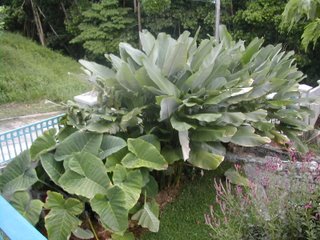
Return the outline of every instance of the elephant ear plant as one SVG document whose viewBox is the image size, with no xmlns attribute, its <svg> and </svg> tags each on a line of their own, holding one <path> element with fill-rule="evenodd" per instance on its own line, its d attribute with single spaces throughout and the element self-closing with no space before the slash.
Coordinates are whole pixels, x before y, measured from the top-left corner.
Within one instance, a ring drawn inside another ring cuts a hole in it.
<svg viewBox="0 0 320 240">
<path fill-rule="evenodd" d="M 99 103 L 96 107 L 84 108 L 72 103 L 66 116 L 61 122 L 63 126 L 57 134 L 53 128 L 35 141 L 29 151 L 26 151 L 9 163 L 0 176 L 0 189 L 2 194 L 18 208 L 32 223 L 36 223 L 42 208 L 46 227 L 49 239 L 58 240 L 68 239 L 72 234 L 83 239 L 94 237 L 98 239 L 95 226 L 100 225 L 113 234 L 113 239 L 118 239 L 118 235 L 133 236 L 127 233 L 129 225 L 138 224 L 156 233 L 159 229 L 159 208 L 154 198 L 158 191 L 158 184 L 154 177 L 156 173 L 186 162 L 190 165 L 204 169 L 216 169 L 224 159 L 228 143 L 249 147 L 268 143 L 272 140 L 281 144 L 288 142 L 289 138 L 295 141 L 297 148 L 305 150 L 296 135 L 307 129 L 303 121 L 307 111 L 298 105 L 306 100 L 299 97 L 298 84 L 304 77 L 295 66 L 292 52 L 286 53 L 281 50 L 281 45 L 261 47 L 264 40 L 255 39 L 246 47 L 243 41 L 234 42 L 225 28 L 221 27 L 220 31 L 221 41 L 217 42 L 214 38 L 205 39 L 199 42 L 186 31 L 176 40 L 161 32 L 156 39 L 148 31 L 143 31 L 140 35 L 143 50 L 139 50 L 126 43 L 121 43 L 119 47 L 120 56 L 105 55 L 111 61 L 112 68 L 83 60 L 79 61 L 85 68 L 99 93 Z M 42 197 L 43 189 L 48 190 Z"/>
</svg>

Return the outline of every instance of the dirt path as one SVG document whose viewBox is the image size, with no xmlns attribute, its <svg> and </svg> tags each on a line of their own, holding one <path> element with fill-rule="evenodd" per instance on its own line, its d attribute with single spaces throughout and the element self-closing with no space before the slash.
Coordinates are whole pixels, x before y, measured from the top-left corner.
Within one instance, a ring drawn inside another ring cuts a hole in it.
<svg viewBox="0 0 320 240">
<path fill-rule="evenodd" d="M 10 118 L 37 114 L 42 113 L 53 112 L 58 111 L 64 108 L 64 106 L 58 103 L 48 102 L 50 101 L 42 100 L 44 101 L 40 101 L 31 103 L 16 103 L 0 104 L 0 120 Z"/>
<path fill-rule="evenodd" d="M 20 127 L 34 123 L 51 117 L 62 114 L 62 112 L 60 111 L 56 111 L 54 112 L 44 113 L 28 115 L 26 116 L 16 117 L 0 119 L 0 133 L 15 129 Z"/>
<path fill-rule="evenodd" d="M 33 103 L 27 103 L 16 103 L 4 104 L 0 105 L 0 133 L 24 126 L 38 121 L 58 115 L 63 113 L 63 107 L 56 104 L 48 103 L 44 101 Z"/>
</svg>

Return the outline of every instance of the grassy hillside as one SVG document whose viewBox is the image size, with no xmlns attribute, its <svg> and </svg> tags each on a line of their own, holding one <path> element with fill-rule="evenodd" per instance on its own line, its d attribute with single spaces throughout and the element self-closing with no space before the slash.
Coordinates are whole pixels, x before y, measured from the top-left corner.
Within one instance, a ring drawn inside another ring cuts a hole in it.
<svg viewBox="0 0 320 240">
<path fill-rule="evenodd" d="M 45 99 L 53 101 L 64 101 L 71 98 L 76 95 L 90 89 L 87 83 L 82 80 L 78 80 L 74 74 L 68 76 L 68 72 L 77 74 L 81 73 L 80 65 L 75 61 L 51 50 L 43 47 L 27 39 L 20 35 L 6 32 L 0 34 L 0 104 L 12 102 L 32 102 Z"/>
</svg>

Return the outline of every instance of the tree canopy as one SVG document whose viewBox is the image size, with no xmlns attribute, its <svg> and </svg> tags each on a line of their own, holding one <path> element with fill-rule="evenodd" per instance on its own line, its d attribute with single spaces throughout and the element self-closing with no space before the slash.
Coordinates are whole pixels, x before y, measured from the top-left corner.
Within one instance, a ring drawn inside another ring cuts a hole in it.
<svg viewBox="0 0 320 240">
<path fill-rule="evenodd" d="M 162 31 L 176 37 L 186 30 L 195 33 L 200 26 L 199 39 L 203 39 L 208 35 L 214 36 L 215 30 L 215 6 L 214 1 L 208 0 L 85 0 L 4 0 L 3 4 L 5 8 L 4 28 L 10 31 L 18 31 L 29 37 L 34 39 L 46 46 L 63 52 L 77 59 L 84 57 L 91 60 L 101 61 L 105 52 L 117 53 L 117 45 L 123 41 L 128 42 L 135 46 L 139 46 L 138 31 L 145 28 L 155 35 Z M 315 83 L 319 76 L 316 70 L 320 60 L 318 60 L 319 48 L 316 43 L 320 33 L 320 23 L 318 16 L 319 0 L 289 0 L 225 0 L 221 0 L 221 23 L 226 25 L 233 37 L 242 39 L 248 42 L 257 36 L 266 38 L 265 44 L 272 44 L 283 43 L 285 50 L 294 50 L 296 55 L 298 65 L 308 76 L 309 83 Z M 313 44 L 313 51 L 305 52 L 309 44 Z M 291 31 L 287 31 L 288 26 Z"/>
</svg>

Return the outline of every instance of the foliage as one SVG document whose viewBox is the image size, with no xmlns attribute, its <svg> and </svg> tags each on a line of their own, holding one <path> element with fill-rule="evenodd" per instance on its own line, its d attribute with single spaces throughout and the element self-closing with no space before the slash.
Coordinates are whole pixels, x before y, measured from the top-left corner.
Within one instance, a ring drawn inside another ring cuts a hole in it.
<svg viewBox="0 0 320 240">
<path fill-rule="evenodd" d="M 108 68 L 84 61 L 80 61 L 97 79 L 96 85 L 101 89 L 100 94 L 101 104 L 99 109 L 95 110 L 92 116 L 88 115 L 88 120 L 81 123 L 78 127 L 99 132 L 124 132 L 130 136 L 135 136 L 137 132 L 157 135 L 159 139 L 164 139 L 161 145 L 164 149 L 177 148 L 180 141 L 182 156 L 194 165 L 208 169 L 216 168 L 224 158 L 225 149 L 222 143 L 233 143 L 245 146 L 253 146 L 270 142 L 270 138 L 283 143 L 283 133 L 288 134 L 295 129 L 299 131 L 306 128 L 301 120 L 304 113 L 293 105 L 300 98 L 291 98 L 299 95 L 295 87 L 298 82 L 303 79 L 303 75 L 292 64 L 291 53 L 286 54 L 280 53 L 281 46 L 269 46 L 260 48 L 263 41 L 258 39 L 253 40 L 246 49 L 241 41 L 237 43 L 233 42 L 228 33 L 222 27 L 222 43 L 217 44 L 214 39 L 202 40 L 197 47 L 195 39 L 189 37 L 189 33 L 185 32 L 176 40 L 165 34 L 159 34 L 157 40 L 148 32 L 141 33 L 141 39 L 143 51 L 138 50 L 125 43 L 120 44 L 120 58 L 113 55 L 106 55 L 113 65 L 113 69 Z M 267 122 L 271 117 L 279 120 L 280 124 Z M 274 98 L 266 97 L 273 92 L 278 92 Z M 203 159 L 210 159 L 210 165 L 208 160 L 203 163 Z M 292 118 L 288 119 L 288 114 L 292 114 Z"/>
<path fill-rule="evenodd" d="M 1 32 L 4 28 L 4 24 L 5 24 L 4 20 L 5 14 L 4 15 L 5 10 L 4 6 L 0 6 L 0 30 Z"/>
<path fill-rule="evenodd" d="M 283 43 L 284 48 L 287 50 L 294 50 L 298 66 L 307 76 L 304 82 L 313 86 L 317 85 L 316 81 L 320 77 L 316 69 L 319 64 L 318 60 L 319 48 L 315 48 L 314 51 L 305 52 L 301 44 L 301 35 L 303 34 L 304 26 L 303 22 L 298 23 L 293 26 L 290 32 L 287 32 L 288 24 L 281 24 L 282 18 L 281 14 L 284 12 L 287 0 L 259 0 L 253 1 L 249 0 L 247 1 L 233 1 L 232 10 L 233 8 L 233 13 L 229 11 L 224 11 L 222 14 L 222 22 L 226 24 L 230 29 L 233 36 L 244 40 L 249 41 L 258 36 L 264 38 L 266 44 L 274 44 Z"/>
<path fill-rule="evenodd" d="M 307 159 L 311 156 L 307 154 L 305 160 L 299 163 L 295 161 L 293 162 L 283 163 L 280 159 L 276 158 L 269 159 L 267 163 L 258 167 L 252 166 L 256 170 L 251 173 L 249 186 L 232 186 L 228 180 L 224 183 L 221 181 L 215 181 L 216 200 L 213 206 L 211 206 L 209 214 L 205 215 L 206 222 L 212 229 L 212 239 L 299 239 L 318 239 L 320 235 L 320 224 L 319 199 L 320 195 L 319 182 L 319 169 L 313 167 L 312 163 Z M 239 175 L 243 175 L 244 170 L 238 165 L 235 170 Z M 283 169 L 285 169 L 284 174 L 278 174 Z"/>
<path fill-rule="evenodd" d="M 246 1 L 246 7 L 238 10 L 232 20 L 233 28 L 234 28 L 233 32 L 236 37 L 242 39 L 246 40 L 250 40 L 257 36 L 260 37 L 264 37 L 268 43 L 278 43 L 284 40 L 280 30 L 281 14 L 287 1 L 285 0 L 273 0 L 269 1 L 265 0 L 258 0 L 256 1 Z M 289 42 L 288 40 L 284 42 Z"/>
<path fill-rule="evenodd" d="M 202 1 L 180 0 L 172 0 L 169 8 L 162 12 L 158 11 L 151 14 L 149 14 L 147 10 L 144 16 L 143 14 L 143 27 L 148 30 L 152 33 L 157 34 L 160 32 L 165 32 L 172 35 L 173 37 L 177 37 L 185 30 L 195 33 L 200 26 L 202 30 L 200 33 L 201 34 L 201 38 L 214 33 L 214 5 L 209 1 Z"/>
<path fill-rule="evenodd" d="M 320 34 L 320 24 L 319 19 L 320 15 L 318 10 L 320 6 L 320 2 L 317 0 L 300 0 L 302 1 L 296 0 L 290 0 L 287 4 L 284 11 L 282 15 L 282 24 L 289 24 L 289 30 L 296 24 L 301 21 L 306 19 L 312 21 L 306 25 L 302 37 L 302 44 L 306 52 L 309 46 L 312 42 L 314 49 Z"/>
<path fill-rule="evenodd" d="M 44 203 L 40 200 L 33 200 L 28 192 L 16 192 L 13 196 L 10 202 L 14 208 L 32 224 L 34 225 L 38 222 L 39 216 L 42 210 L 43 204 Z"/>
<path fill-rule="evenodd" d="M 162 13 L 170 7 L 171 1 L 172 0 L 161 0 L 163 1 L 157 0 L 143 0 L 141 1 L 144 11 L 149 14 Z"/>
<path fill-rule="evenodd" d="M 137 224 L 155 232 L 159 230 L 159 208 L 154 200 L 158 187 L 153 175 L 156 171 L 179 172 L 184 160 L 197 167 L 204 169 L 215 169 L 223 162 L 227 144 L 232 143 L 248 147 L 264 144 L 272 140 L 283 144 L 288 141 L 286 135 L 293 135 L 307 129 L 303 122 L 304 110 L 296 107 L 297 102 L 306 101 L 298 96 L 297 84 L 304 76 L 293 64 L 292 53 L 281 52 L 281 45 L 261 47 L 262 39 L 255 39 L 246 48 L 242 41 L 234 42 L 224 26 L 220 28 L 221 44 L 212 38 L 203 40 L 197 45 L 197 39 L 189 37 L 189 33 L 185 32 L 176 40 L 163 33 L 159 34 L 156 40 L 147 30 L 140 34 L 143 52 L 126 43 L 119 44 L 120 58 L 112 54 L 105 55 L 112 63 L 112 69 L 96 63 L 83 60 L 79 61 L 87 70 L 99 90 L 99 105 L 92 108 L 81 108 L 75 104 L 70 103 L 69 111 L 62 123 L 64 127 L 57 133 L 51 129 L 35 141 L 30 149 L 12 161 L 0 176 L 0 190 L 8 199 L 17 192 L 29 190 L 31 186 L 48 190 L 45 206 L 50 212 L 45 218 L 45 223 L 50 239 L 65 239 L 75 232 L 83 221 L 90 221 L 88 216 L 93 216 L 108 230 L 118 235 L 124 235 L 129 225 L 128 219 L 136 220 Z"/>
<path fill-rule="evenodd" d="M 45 99 L 49 99 L 53 101 L 65 101 L 86 90 L 90 89 L 86 82 L 79 82 L 77 74 L 81 74 L 79 71 L 79 65 L 71 59 L 63 56 L 48 49 L 41 47 L 37 44 L 17 34 L 3 32 L 0 36 L 1 45 L 0 48 L 0 56 L 1 60 L 0 65 L 0 104 L 10 102 L 28 102 Z M 68 76 L 68 71 L 72 73 Z"/>
<path fill-rule="evenodd" d="M 47 229 L 49 239 L 69 239 L 71 233 L 78 234 L 82 231 L 79 227 L 82 221 L 86 221 L 86 216 L 90 210 L 82 208 L 84 204 L 90 204 L 93 211 L 97 213 L 102 224 L 110 231 L 123 234 L 128 227 L 128 216 L 133 215 L 136 221 L 156 232 L 159 227 L 157 204 L 153 201 L 149 204 L 151 197 L 148 193 L 158 189 L 149 173 L 159 160 L 153 158 L 151 164 L 126 167 L 119 162 L 110 163 L 118 155 L 122 148 L 114 149 L 111 141 L 119 142 L 121 138 L 108 135 L 77 131 L 62 140 L 64 133 L 57 134 L 50 130 L 33 143 L 31 150 L 33 164 L 32 164 L 29 152 L 25 151 L 22 155 L 16 158 L 8 165 L 0 176 L 1 193 L 9 199 L 14 193 L 14 198 L 19 195 L 26 195 L 25 191 L 38 181 L 45 182 L 49 189 L 56 190 L 47 192 L 47 197 L 44 207 L 50 211 L 45 218 L 45 225 Z M 123 139 L 125 149 L 130 152 L 128 156 L 135 158 L 141 162 L 149 162 L 148 158 L 140 154 L 139 146 L 135 146 L 135 140 L 145 148 L 148 156 L 148 148 L 152 149 L 151 154 L 160 154 L 159 150 L 151 144 L 141 139 L 128 140 L 127 144 Z M 33 209 L 28 209 L 32 215 L 32 222 L 37 223 L 39 216 L 39 201 L 41 210 L 41 201 L 28 199 L 30 203 L 13 204 L 23 211 L 24 206 L 28 204 Z M 141 211 L 134 206 L 138 203 L 141 193 L 146 197 Z M 43 138 L 58 141 L 60 138 L 60 143 L 55 145 L 49 144 L 43 144 Z M 42 171 L 42 179 L 38 180 L 37 175 Z M 37 208 L 34 208 L 32 203 L 37 201 Z M 110 153 L 109 157 L 104 157 L 106 152 Z M 59 186 L 60 190 L 56 192 L 58 188 L 53 186 Z M 142 191 L 143 187 L 147 190 Z M 150 217 L 149 221 L 146 216 Z"/>
<path fill-rule="evenodd" d="M 101 56 L 106 52 L 111 52 L 115 53 L 120 41 L 130 41 L 131 39 L 128 33 L 127 29 L 131 27 L 133 23 L 133 19 L 128 16 L 129 8 L 119 8 L 117 0 L 103 0 L 100 2 L 92 4 L 91 8 L 83 12 L 82 13 L 83 19 L 79 26 L 80 34 L 73 39 L 72 39 L 71 43 L 82 43 L 84 48 L 86 49 L 89 54 L 93 54 L 94 57 Z"/>
</svg>

